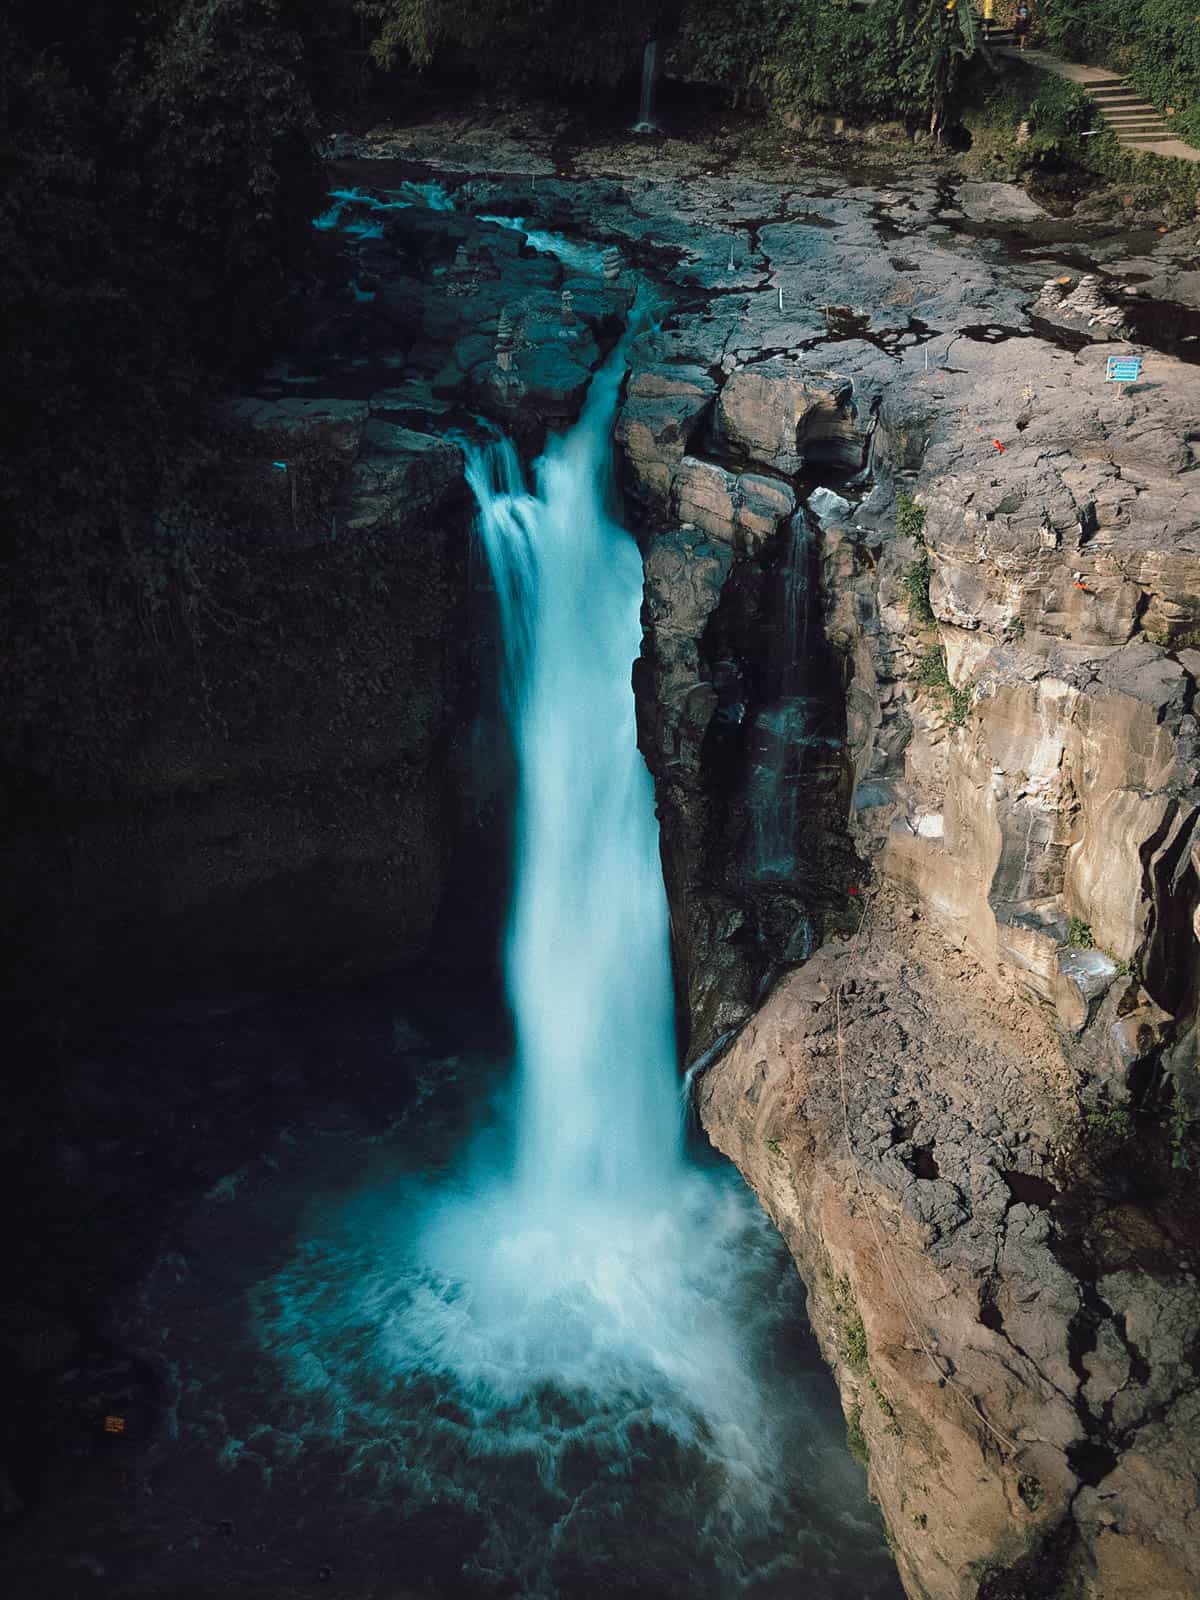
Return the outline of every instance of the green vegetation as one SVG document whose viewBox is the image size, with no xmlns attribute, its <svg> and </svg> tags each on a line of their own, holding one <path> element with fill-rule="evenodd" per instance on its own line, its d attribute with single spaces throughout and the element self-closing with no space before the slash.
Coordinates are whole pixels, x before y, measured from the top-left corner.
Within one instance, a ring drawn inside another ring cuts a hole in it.
<svg viewBox="0 0 1200 1600">
<path fill-rule="evenodd" d="M 782 114 L 831 109 L 852 117 L 906 118 L 928 123 L 935 130 L 943 126 L 963 62 L 975 51 L 975 14 L 966 4 L 951 11 L 916 0 L 879 0 L 865 8 L 823 5 L 817 0 L 618 0 L 606 7 L 580 7 L 571 0 L 501 0 L 485 7 L 468 0 L 362 0 L 362 11 L 376 29 L 371 52 L 382 67 L 408 63 L 422 69 L 441 61 L 475 66 L 506 79 L 553 79 L 561 82 L 608 83 L 637 74 L 641 46 L 650 39 L 669 41 L 680 67 L 694 78 L 726 87 L 734 99 L 752 100 Z"/>
<path fill-rule="evenodd" d="M 864 1324 L 855 1299 L 849 1277 L 844 1274 L 832 1282 L 833 1308 L 841 1323 L 841 1353 L 848 1366 L 855 1372 L 864 1373 L 868 1371 L 868 1350 Z"/>
<path fill-rule="evenodd" d="M 642 43 L 671 32 L 671 14 L 679 8 L 657 0 L 611 0 L 606 6 L 582 7 L 569 0 L 490 0 L 486 6 L 475 0 L 362 0 L 359 10 L 377 29 L 371 45 L 372 55 L 382 68 L 408 63 L 422 70 L 438 59 L 490 66 L 491 74 L 506 80 L 549 76 L 564 82 L 611 83 L 635 70 Z"/>
<path fill-rule="evenodd" d="M 1168 1114 L 1168 1132 L 1171 1154 L 1171 1165 L 1175 1170 L 1191 1173 L 1200 1172 L 1200 1111 L 1191 1106 L 1177 1087 Z"/>
<path fill-rule="evenodd" d="M 870 1380 L 870 1385 L 875 1395 L 876 1401 L 880 1409 L 887 1418 L 894 1419 L 895 1415 L 895 1409 L 872 1373 Z"/>
<path fill-rule="evenodd" d="M 928 1517 L 926 1513 L 922 1512 L 912 1513 L 912 1522 L 914 1527 L 921 1531 L 925 1531 L 928 1526 Z"/>
<path fill-rule="evenodd" d="M 1029 178 L 1046 190 L 1064 184 L 1071 191 L 1110 185 L 1148 211 L 1159 210 L 1166 220 L 1186 221 L 1194 217 L 1200 192 L 1200 164 L 1138 153 L 1119 144 L 1111 131 L 1103 128 L 1094 104 L 1076 85 L 1021 62 L 998 78 L 976 64 L 964 78 L 960 92 L 962 120 L 973 142 L 964 164 L 979 178 Z"/>
<path fill-rule="evenodd" d="M 0 622 L 14 670 L 4 676 L 0 754 L 6 785 L 35 793 L 103 784 L 132 759 L 155 699 L 180 715 L 203 715 L 208 698 L 200 636 L 230 627 L 229 555 L 200 506 L 219 456 L 204 416 L 208 397 L 271 347 L 318 262 L 312 219 L 325 187 L 314 145 L 317 122 L 306 45 L 296 27 L 300 0 L 186 0 L 174 5 L 111 0 L 72 30 L 53 12 L 21 2 L 0 19 L 0 169 L 0 304 L 5 325 L 0 404 L 8 426 L 0 514 L 5 533 Z"/>
<path fill-rule="evenodd" d="M 923 552 L 921 556 L 908 565 L 902 577 L 901 584 L 908 601 L 909 616 L 912 622 L 921 626 L 930 626 L 935 620 L 930 599 L 930 565 L 927 553 Z"/>
<path fill-rule="evenodd" d="M 930 647 L 923 653 L 918 662 L 915 676 L 918 683 L 923 687 L 935 690 L 944 690 L 950 687 L 944 648 L 939 645 Z"/>
<path fill-rule="evenodd" d="M 1192 0 L 1056 0 L 1041 11 L 1038 24 L 1039 37 L 1056 53 L 1070 60 L 1096 62 L 1128 76 L 1134 86 L 1162 111 L 1174 108 L 1172 123 L 1181 138 L 1200 143 L 1200 33 Z"/>
<path fill-rule="evenodd" d="M 869 1465 L 869 1445 L 862 1427 L 863 1410 L 861 1405 L 856 1405 L 851 1410 L 847 1418 L 847 1443 L 851 1454 L 858 1463 L 865 1468 Z"/>
<path fill-rule="evenodd" d="M 1088 1154 L 1099 1159 L 1116 1152 L 1132 1138 L 1135 1126 L 1132 1112 L 1127 1105 L 1112 1105 L 1108 1103 L 1084 1109 L 1080 1126 L 1082 1141 Z"/>
<path fill-rule="evenodd" d="M 973 698 L 973 689 L 968 686 L 956 688 L 949 679 L 944 647 L 934 646 L 924 652 L 918 661 L 914 680 L 922 687 L 931 691 L 944 701 L 948 720 L 953 727 L 961 726 L 966 720 Z"/>
<path fill-rule="evenodd" d="M 1044 1498 L 1044 1492 L 1039 1479 L 1034 1474 L 1022 1474 L 1018 1481 L 1017 1491 L 1020 1498 L 1030 1512 L 1035 1513 L 1040 1507 Z"/>
<path fill-rule="evenodd" d="M 1020 63 L 999 77 L 976 65 L 963 85 L 961 118 L 973 137 L 968 164 L 983 177 L 1008 177 L 1055 167 L 1065 162 L 1084 163 L 1093 140 L 1078 137 L 1093 124 L 1094 103 L 1070 82 Z M 1023 139 L 1018 130 L 1026 123 L 1028 136 Z"/>
<path fill-rule="evenodd" d="M 1094 942 L 1091 925 L 1078 916 L 1072 916 L 1068 925 L 1067 944 L 1075 948 L 1093 948 Z"/>
<path fill-rule="evenodd" d="M 926 508 L 918 503 L 906 493 L 900 491 L 896 498 L 896 533 L 901 538 L 911 538 L 923 543 L 926 518 Z"/>
<path fill-rule="evenodd" d="M 919 627 L 929 627 L 935 619 L 930 600 L 930 563 L 924 540 L 926 510 L 907 494 L 901 491 L 896 498 L 896 531 L 898 538 L 914 540 L 918 547 L 918 555 L 907 567 L 901 579 L 901 586 L 907 598 L 910 621 Z"/>
</svg>

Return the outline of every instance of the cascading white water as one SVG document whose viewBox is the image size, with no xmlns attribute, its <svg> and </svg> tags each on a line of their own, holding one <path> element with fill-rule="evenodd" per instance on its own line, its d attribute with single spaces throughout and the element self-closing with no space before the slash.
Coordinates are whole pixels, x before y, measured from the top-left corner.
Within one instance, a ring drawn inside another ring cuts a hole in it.
<svg viewBox="0 0 1200 1600">
<path fill-rule="evenodd" d="M 638 119 L 633 131 L 639 133 L 652 133 L 658 130 L 652 118 L 653 95 L 658 73 L 658 45 L 656 41 L 650 41 L 644 47 Z"/>
<path fill-rule="evenodd" d="M 479 526 L 501 601 L 511 720 L 520 763 L 515 887 L 506 961 L 520 1067 L 518 1181 L 527 1204 L 556 1215 L 585 1197 L 590 1205 L 659 1192 L 679 1165 L 669 933 L 651 780 L 637 747 L 631 669 L 640 648 L 641 556 L 632 538 L 611 520 L 606 508 L 611 426 L 624 363 L 612 359 L 593 382 L 582 418 L 570 434 L 553 441 L 538 465 L 536 492 L 526 492 L 513 446 L 507 439 L 468 453 L 467 478 L 480 506 Z"/>
<path fill-rule="evenodd" d="M 287 1447 L 332 1464 L 356 1505 L 375 1500 L 456 1553 L 465 1594 L 519 1593 L 531 1600 L 599 1593 L 774 1595 L 802 1580 L 808 1600 L 898 1600 L 889 1560 L 843 1443 L 827 1380 L 817 1395 L 794 1355 L 802 1307 L 779 1240 L 732 1171 L 694 1166 L 684 1153 L 673 1037 L 667 914 L 650 777 L 637 750 L 631 668 L 640 646 L 641 555 L 609 511 L 610 436 L 625 364 L 620 349 L 596 377 L 578 425 L 549 444 L 528 489 L 511 443 L 467 447 L 468 475 L 498 596 L 505 645 L 507 701 L 520 771 L 513 901 L 505 956 L 517 1047 L 513 1101 L 494 1102 L 472 1147 L 445 1152 L 431 1135 L 423 1166 L 324 1206 L 303 1242 L 255 1296 L 255 1333 L 299 1401 L 286 1411 Z"/>
</svg>

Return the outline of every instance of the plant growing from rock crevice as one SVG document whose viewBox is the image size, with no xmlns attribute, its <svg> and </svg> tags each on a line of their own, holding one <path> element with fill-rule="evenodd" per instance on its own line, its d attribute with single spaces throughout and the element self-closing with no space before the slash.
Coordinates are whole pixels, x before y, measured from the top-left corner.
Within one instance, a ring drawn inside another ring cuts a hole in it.
<svg viewBox="0 0 1200 1600">
<path fill-rule="evenodd" d="M 941 645 L 932 647 L 923 653 L 919 660 L 914 674 L 915 680 L 921 687 L 929 690 L 943 700 L 951 726 L 959 727 L 964 723 L 973 699 L 973 689 L 969 686 L 958 688 L 953 685 L 948 674 L 945 650 Z"/>
<path fill-rule="evenodd" d="M 852 1408 L 847 1417 L 847 1443 L 851 1454 L 865 1469 L 869 1464 L 870 1455 L 868 1442 L 862 1427 L 862 1419 L 863 1409 L 861 1405 L 857 1405 Z"/>
<path fill-rule="evenodd" d="M 920 556 L 908 565 L 901 579 L 901 586 L 907 598 L 910 621 L 921 626 L 931 626 L 935 620 L 930 598 L 930 584 L 931 572 L 928 554 L 923 548 Z"/>
</svg>

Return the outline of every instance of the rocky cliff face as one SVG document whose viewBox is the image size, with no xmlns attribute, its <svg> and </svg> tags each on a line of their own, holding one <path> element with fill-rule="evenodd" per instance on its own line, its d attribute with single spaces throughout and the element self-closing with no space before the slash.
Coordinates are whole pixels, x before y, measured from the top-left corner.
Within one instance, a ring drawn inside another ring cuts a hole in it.
<svg viewBox="0 0 1200 1600">
<path fill-rule="evenodd" d="M 639 671 L 644 749 L 656 778 L 692 1058 L 741 1031 L 700 1081 L 703 1124 L 751 1182 L 790 1243 L 910 1593 L 923 1597 L 1192 1595 L 1200 1584 L 1194 1211 L 1183 1179 L 1196 1107 L 1197 749 L 1193 704 L 1200 653 L 1200 481 L 1196 475 L 1200 369 L 1151 351 L 1144 383 L 1125 393 L 1104 381 L 1105 348 L 1039 338 L 1024 319 L 1036 285 L 925 238 L 917 259 L 900 253 L 922 197 L 887 205 L 813 197 L 795 220 L 763 223 L 761 194 L 746 267 L 762 274 L 751 294 L 709 298 L 702 314 L 676 316 L 639 350 L 617 436 L 628 484 L 647 521 L 646 649 Z M 770 593 L 801 526 L 817 552 L 824 637 L 789 784 L 800 800 L 792 863 L 764 879 L 749 856 L 759 729 L 772 713 Z M 839 308 L 825 272 L 836 252 L 860 303 Z M 712 285 L 716 242 L 693 239 L 690 272 Z"/>
</svg>

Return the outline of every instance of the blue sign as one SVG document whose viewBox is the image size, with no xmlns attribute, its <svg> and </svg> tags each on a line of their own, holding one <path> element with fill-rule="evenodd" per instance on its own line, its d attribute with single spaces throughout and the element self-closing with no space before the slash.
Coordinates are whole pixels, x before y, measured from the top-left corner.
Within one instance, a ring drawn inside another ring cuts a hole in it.
<svg viewBox="0 0 1200 1600">
<path fill-rule="evenodd" d="M 1122 383 L 1132 383 L 1137 381 L 1140 375 L 1142 360 L 1141 356 L 1124 357 L 1118 356 L 1109 356 L 1106 365 L 1106 381 Z"/>
<path fill-rule="evenodd" d="M 284 461 L 273 461 L 272 466 L 275 470 L 279 470 L 285 472 L 288 470 L 288 464 Z"/>
</svg>

